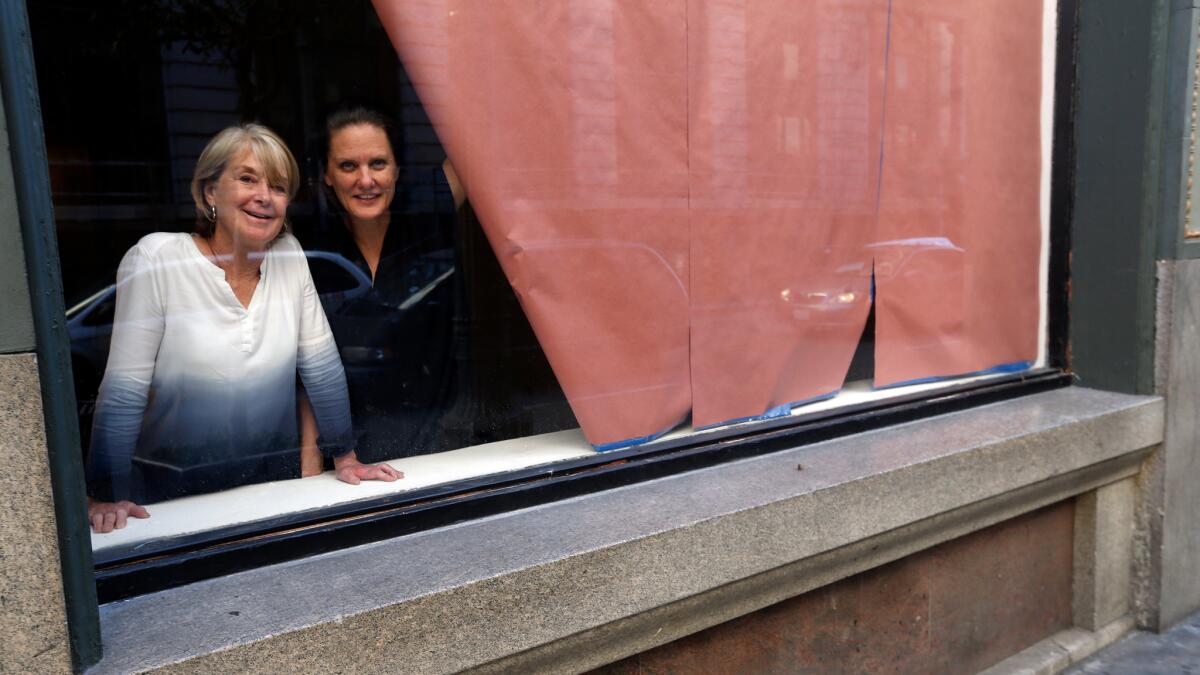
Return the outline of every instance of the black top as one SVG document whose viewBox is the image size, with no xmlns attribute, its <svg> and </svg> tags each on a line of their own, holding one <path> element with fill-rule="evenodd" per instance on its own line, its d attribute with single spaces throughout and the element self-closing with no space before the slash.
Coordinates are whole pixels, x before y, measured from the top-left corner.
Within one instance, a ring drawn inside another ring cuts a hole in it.
<svg viewBox="0 0 1200 675">
<path fill-rule="evenodd" d="M 407 214 L 393 213 L 373 280 L 367 263 L 346 227 L 335 217 L 325 231 L 312 234 L 304 243 L 313 277 L 346 369 L 359 458 L 363 461 L 377 461 L 430 452 L 429 439 L 444 410 L 453 378 L 451 339 L 454 299 L 455 264 L 451 214 L 441 213 Z"/>
</svg>

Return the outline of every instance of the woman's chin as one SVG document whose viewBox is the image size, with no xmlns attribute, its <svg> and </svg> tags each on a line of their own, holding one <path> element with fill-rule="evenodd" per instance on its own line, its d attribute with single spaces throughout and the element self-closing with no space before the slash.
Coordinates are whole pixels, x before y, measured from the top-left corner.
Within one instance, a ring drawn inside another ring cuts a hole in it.
<svg viewBox="0 0 1200 675">
<path fill-rule="evenodd" d="M 383 216 L 387 208 L 385 204 L 380 206 L 371 206 L 369 207 L 357 206 L 348 210 L 350 218 L 355 221 L 374 221 Z"/>
<path fill-rule="evenodd" d="M 269 226 L 250 225 L 241 229 L 240 233 L 243 243 L 249 248 L 264 248 L 270 244 L 278 235 L 282 228 L 282 224 L 273 224 Z"/>
</svg>

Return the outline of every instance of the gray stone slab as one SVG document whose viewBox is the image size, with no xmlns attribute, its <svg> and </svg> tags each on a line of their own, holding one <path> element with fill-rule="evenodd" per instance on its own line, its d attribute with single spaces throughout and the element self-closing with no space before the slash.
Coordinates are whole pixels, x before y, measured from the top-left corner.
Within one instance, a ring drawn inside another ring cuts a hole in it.
<svg viewBox="0 0 1200 675">
<path fill-rule="evenodd" d="M 6 514 L 0 521 L 0 635 L 0 672 L 69 672 L 71 667 L 53 501 L 51 492 L 38 373 L 35 357 L 31 354 L 0 356 L 0 456 L 5 460 L 5 470 L 0 473 L 0 507 Z"/>
<path fill-rule="evenodd" d="M 1148 476 L 1142 520 L 1142 537 L 1149 550 L 1144 557 L 1147 578 L 1140 582 L 1143 607 L 1138 614 L 1144 627 L 1164 629 L 1200 608 L 1200 528 L 1195 528 L 1195 514 L 1200 513 L 1200 444 L 1200 344 L 1200 259 L 1160 262 L 1159 275 L 1160 280 L 1157 363 L 1157 388 L 1166 401 L 1165 441 L 1160 457 Z"/>
<path fill-rule="evenodd" d="M 660 609 L 740 581 L 979 503 L 1123 458 L 1162 442 L 1162 409 L 1160 400 L 1068 388 L 894 427 L 244 573 L 102 607 L 106 657 L 94 672 L 123 672 L 173 664 L 179 672 L 331 668 L 360 672 L 449 672 L 482 665 Z"/>
<path fill-rule="evenodd" d="M 1075 518 L 1073 614 L 1075 625 L 1093 632 L 1125 615 L 1130 611 L 1132 558 L 1132 539 L 1134 528 L 1134 508 L 1136 497 L 1136 480 L 1129 478 L 1080 496 L 1076 501 Z"/>
</svg>

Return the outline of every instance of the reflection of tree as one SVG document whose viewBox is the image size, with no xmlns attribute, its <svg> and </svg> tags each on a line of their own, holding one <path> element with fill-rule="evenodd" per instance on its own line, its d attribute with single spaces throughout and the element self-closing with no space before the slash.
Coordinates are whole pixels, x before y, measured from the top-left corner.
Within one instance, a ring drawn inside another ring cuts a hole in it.
<svg viewBox="0 0 1200 675">
<path fill-rule="evenodd" d="M 118 29 L 117 39 L 141 40 L 156 33 L 163 45 L 182 44 L 185 51 L 218 59 L 233 70 L 239 95 L 239 112 L 246 118 L 257 117 L 265 106 L 289 83 L 277 77 L 256 78 L 256 73 L 272 61 L 294 58 L 298 40 L 303 40 L 309 29 L 318 29 L 325 34 L 349 34 L 356 29 L 361 30 L 362 11 L 348 11 L 342 4 L 315 0 L 120 0 L 121 11 L 129 20 Z"/>
</svg>

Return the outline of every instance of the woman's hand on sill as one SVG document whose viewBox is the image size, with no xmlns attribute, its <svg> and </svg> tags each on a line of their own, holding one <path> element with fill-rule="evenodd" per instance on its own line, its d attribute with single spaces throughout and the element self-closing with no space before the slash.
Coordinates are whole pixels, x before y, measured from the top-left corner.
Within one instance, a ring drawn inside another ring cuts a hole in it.
<svg viewBox="0 0 1200 675">
<path fill-rule="evenodd" d="M 403 478 L 403 473 L 386 464 L 364 464 L 359 462 L 355 452 L 353 451 L 334 459 L 335 472 L 338 480 L 355 486 L 364 480 L 378 480 L 390 482 Z"/>
<path fill-rule="evenodd" d="M 126 499 L 115 503 L 109 502 L 95 501 L 88 497 L 88 519 L 94 533 L 108 533 L 116 529 L 122 529 L 126 526 L 128 517 L 143 519 L 150 518 L 149 512 L 143 507 Z"/>
</svg>

